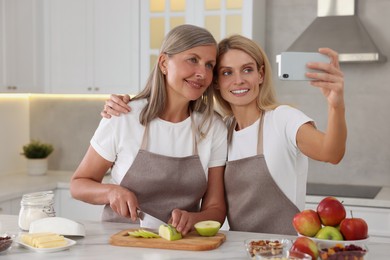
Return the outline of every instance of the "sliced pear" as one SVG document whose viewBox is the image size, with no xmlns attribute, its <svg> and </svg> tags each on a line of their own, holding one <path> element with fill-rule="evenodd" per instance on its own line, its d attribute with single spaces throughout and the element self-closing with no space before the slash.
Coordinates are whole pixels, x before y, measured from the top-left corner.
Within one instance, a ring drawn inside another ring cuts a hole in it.
<svg viewBox="0 0 390 260">
<path fill-rule="evenodd" d="M 135 237 L 142 237 L 138 230 L 133 231 L 127 233 L 130 234 L 128 235 Z"/>
<path fill-rule="evenodd" d="M 152 238 L 159 238 L 160 236 L 153 232 L 147 230 L 141 229 L 137 230 L 128 232 L 129 235 L 133 237 Z"/>
<path fill-rule="evenodd" d="M 217 234 L 221 226 L 221 224 L 217 221 L 209 220 L 207 221 L 202 221 L 195 224 L 194 226 L 199 235 L 204 236 L 213 236 Z"/>
<path fill-rule="evenodd" d="M 182 239 L 182 234 L 176 230 L 176 228 L 169 224 L 165 225 L 161 225 L 159 228 L 159 235 L 163 238 L 167 240 L 172 241 Z"/>
<path fill-rule="evenodd" d="M 147 230 L 141 229 L 138 231 L 144 236 L 142 237 L 149 238 L 158 238 L 161 237 L 157 234 L 153 232 Z"/>
</svg>

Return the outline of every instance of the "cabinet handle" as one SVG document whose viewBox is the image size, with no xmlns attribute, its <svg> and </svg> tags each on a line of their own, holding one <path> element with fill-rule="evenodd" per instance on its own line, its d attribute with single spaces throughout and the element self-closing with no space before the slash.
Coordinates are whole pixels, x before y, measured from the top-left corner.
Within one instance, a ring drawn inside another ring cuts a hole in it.
<svg viewBox="0 0 390 260">
<path fill-rule="evenodd" d="M 101 89 L 99 87 L 94 87 L 96 88 L 93 90 L 98 91 Z"/>
<path fill-rule="evenodd" d="M 92 87 L 88 87 L 87 89 L 88 91 L 92 91 Z"/>
<path fill-rule="evenodd" d="M 8 86 L 7 89 L 10 90 L 17 90 L 17 86 Z"/>
</svg>

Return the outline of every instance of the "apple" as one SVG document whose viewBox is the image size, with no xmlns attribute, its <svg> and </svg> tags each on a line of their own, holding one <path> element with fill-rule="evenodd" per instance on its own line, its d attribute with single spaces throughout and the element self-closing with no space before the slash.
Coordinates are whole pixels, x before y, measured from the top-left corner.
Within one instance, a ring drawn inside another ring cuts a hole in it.
<svg viewBox="0 0 390 260">
<path fill-rule="evenodd" d="M 342 203 L 334 197 L 329 196 L 321 200 L 317 207 L 317 212 L 320 218 L 321 222 L 324 226 L 336 226 L 340 224 L 342 220 L 346 217 L 346 211 Z"/>
<path fill-rule="evenodd" d="M 368 226 L 365 220 L 361 218 L 353 218 L 353 215 L 352 218 L 345 218 L 340 224 L 340 231 L 343 235 L 346 240 L 357 240 L 366 239 L 368 236 Z"/>
<path fill-rule="evenodd" d="M 302 235 L 312 237 L 321 229 L 321 224 L 320 219 L 318 215 L 314 210 L 310 209 L 306 209 L 296 214 L 293 218 L 292 224 L 297 232 Z"/>
<path fill-rule="evenodd" d="M 209 220 L 207 221 L 202 221 L 195 224 L 194 226 L 199 235 L 204 236 L 212 236 L 216 235 L 219 230 L 221 226 L 220 222 L 216 221 Z"/>
<path fill-rule="evenodd" d="M 169 224 L 164 224 L 159 226 L 159 236 L 160 236 L 165 239 L 171 241 L 178 240 L 182 238 L 182 234 L 176 230 L 176 228 Z"/>
<path fill-rule="evenodd" d="M 298 237 L 294 242 L 290 250 L 291 251 L 297 251 L 308 254 L 313 258 L 311 259 L 317 259 L 319 255 L 319 251 L 315 242 L 309 238 L 307 237 Z"/>
<path fill-rule="evenodd" d="M 334 240 L 344 240 L 342 234 L 337 227 L 329 226 L 325 226 L 321 228 L 315 236 L 315 237 L 319 239 Z"/>
</svg>

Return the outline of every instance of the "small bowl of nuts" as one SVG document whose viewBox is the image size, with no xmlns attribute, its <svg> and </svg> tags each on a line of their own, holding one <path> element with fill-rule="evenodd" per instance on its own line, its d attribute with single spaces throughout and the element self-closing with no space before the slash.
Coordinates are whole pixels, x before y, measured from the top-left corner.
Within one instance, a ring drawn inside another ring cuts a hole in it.
<svg viewBox="0 0 390 260">
<path fill-rule="evenodd" d="M 278 256 L 282 256 L 284 252 L 289 250 L 288 249 L 291 247 L 292 243 L 290 240 L 286 239 L 248 239 L 250 240 L 245 240 L 245 245 L 247 253 L 251 260 L 252 259 L 259 259 L 258 256 L 267 257 Z"/>
<path fill-rule="evenodd" d="M 1 236 L 0 234 L 0 255 L 3 251 L 4 252 L 11 247 L 13 240 L 11 235 L 6 234 L 2 234 Z"/>
</svg>

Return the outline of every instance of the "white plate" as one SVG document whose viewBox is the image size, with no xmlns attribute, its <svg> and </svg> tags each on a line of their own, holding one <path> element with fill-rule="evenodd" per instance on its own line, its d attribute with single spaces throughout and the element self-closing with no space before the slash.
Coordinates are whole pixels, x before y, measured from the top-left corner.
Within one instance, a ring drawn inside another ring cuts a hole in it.
<svg viewBox="0 0 390 260">
<path fill-rule="evenodd" d="M 345 244 L 354 244 L 358 245 L 365 244 L 368 242 L 369 238 L 369 235 L 366 239 L 356 240 L 332 240 L 320 239 L 313 237 L 307 237 L 309 238 L 313 240 L 314 242 L 319 243 L 330 245 L 338 243 Z M 308 236 L 304 236 L 300 234 L 298 234 L 298 236 L 306 237 Z"/>
<path fill-rule="evenodd" d="M 65 250 L 76 244 L 76 241 L 66 238 L 64 239 L 67 241 L 67 245 L 59 247 L 49 248 L 38 248 L 28 245 L 20 240 L 20 237 L 18 237 L 13 241 L 29 249 L 39 253 L 47 253 L 56 252 L 60 251 Z"/>
</svg>

